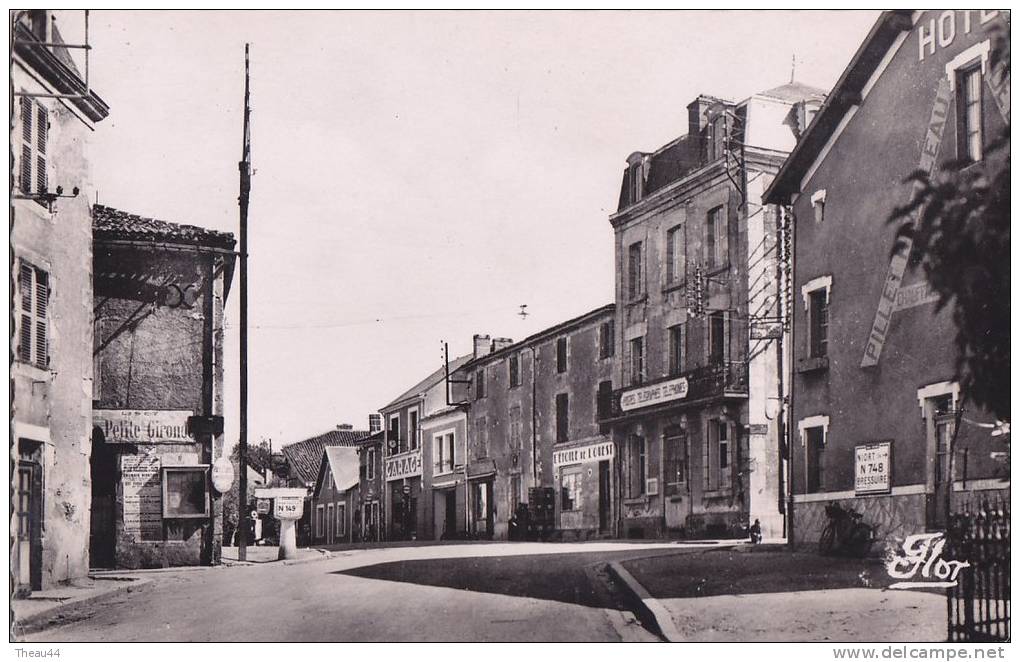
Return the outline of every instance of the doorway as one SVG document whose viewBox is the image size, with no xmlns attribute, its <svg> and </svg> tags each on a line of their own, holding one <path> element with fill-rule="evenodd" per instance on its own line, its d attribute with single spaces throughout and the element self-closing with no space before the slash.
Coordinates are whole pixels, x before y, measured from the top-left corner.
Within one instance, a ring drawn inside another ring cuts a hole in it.
<svg viewBox="0 0 1020 662">
<path fill-rule="evenodd" d="M 104 569 L 115 568 L 116 546 L 115 517 L 115 501 L 117 480 L 117 455 L 106 441 L 101 431 L 96 427 L 93 431 L 92 453 L 90 458 L 91 492 L 92 503 L 91 508 L 89 545 L 89 568 Z"/>
<path fill-rule="evenodd" d="M 928 399 L 926 425 L 930 462 L 931 490 L 929 497 L 927 512 L 927 529 L 932 530 L 943 530 L 947 527 L 950 504 L 950 494 L 952 487 L 952 441 L 955 429 L 955 416 L 952 408 L 953 404 L 951 394 Z"/>
<path fill-rule="evenodd" d="M 473 537 L 487 539 L 491 539 L 493 528 L 492 495 L 493 481 L 488 480 L 471 483 L 471 504 L 472 520 L 471 524 Z"/>
<path fill-rule="evenodd" d="M 42 590 L 42 561 L 41 520 L 42 472 L 40 463 L 32 459 L 36 453 L 29 449 L 26 453 L 25 445 L 32 443 L 21 440 L 19 444 L 22 457 L 18 462 L 17 490 L 16 499 L 17 513 L 17 545 L 14 551 L 15 559 L 17 594 L 26 595 L 33 590 Z"/>
<path fill-rule="evenodd" d="M 598 472 L 598 490 L 599 533 L 604 533 L 608 531 L 611 518 L 611 497 L 610 462 L 606 460 L 599 461 Z"/>
</svg>

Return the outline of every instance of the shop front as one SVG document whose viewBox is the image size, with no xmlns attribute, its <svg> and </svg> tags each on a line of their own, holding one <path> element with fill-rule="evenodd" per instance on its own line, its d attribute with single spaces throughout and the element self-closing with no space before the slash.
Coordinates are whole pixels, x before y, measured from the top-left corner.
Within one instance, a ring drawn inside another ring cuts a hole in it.
<svg viewBox="0 0 1020 662">
<path fill-rule="evenodd" d="M 556 500 L 557 529 L 585 531 L 587 536 L 612 534 L 614 526 L 615 490 L 614 470 L 615 446 L 611 440 L 601 437 L 596 441 L 588 441 L 553 450 L 553 464 L 558 496 Z"/>
<path fill-rule="evenodd" d="M 426 537 L 426 533 L 420 530 L 424 524 L 424 518 L 419 510 L 424 506 L 421 502 L 422 482 L 422 455 L 420 449 L 390 456 L 385 461 L 386 497 L 389 513 L 389 540 L 415 540 Z"/>
<path fill-rule="evenodd" d="M 476 539 L 491 539 L 493 535 L 494 517 L 496 516 L 493 489 L 496 472 L 494 461 L 489 460 L 470 463 L 467 470 L 468 486 L 469 515 L 468 528 L 470 536 Z"/>
</svg>

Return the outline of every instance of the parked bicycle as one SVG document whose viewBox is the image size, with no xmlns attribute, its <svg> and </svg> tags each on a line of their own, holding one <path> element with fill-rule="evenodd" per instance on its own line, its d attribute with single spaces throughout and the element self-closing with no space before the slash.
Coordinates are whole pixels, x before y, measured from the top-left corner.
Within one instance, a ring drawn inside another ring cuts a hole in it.
<svg viewBox="0 0 1020 662">
<path fill-rule="evenodd" d="M 824 508 L 829 520 L 822 532 L 819 542 L 819 551 L 824 555 L 839 554 L 861 558 L 867 556 L 876 538 L 876 531 L 875 527 L 861 521 L 863 516 L 851 508 L 844 509 L 838 503 L 834 502 Z"/>
</svg>

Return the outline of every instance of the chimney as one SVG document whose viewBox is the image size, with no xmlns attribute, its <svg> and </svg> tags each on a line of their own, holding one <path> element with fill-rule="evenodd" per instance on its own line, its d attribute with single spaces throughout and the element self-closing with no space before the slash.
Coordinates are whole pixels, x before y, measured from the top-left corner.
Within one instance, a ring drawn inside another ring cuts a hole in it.
<svg viewBox="0 0 1020 662">
<path fill-rule="evenodd" d="M 369 415 L 369 433 L 373 434 L 382 430 L 382 418 L 381 414 L 377 413 L 373 413 Z"/>
<path fill-rule="evenodd" d="M 474 348 L 473 355 L 476 359 L 487 355 L 491 352 L 490 335 L 483 335 L 475 334 L 473 337 Z"/>
<path fill-rule="evenodd" d="M 346 423 L 344 424 L 338 424 L 337 426 L 337 430 L 341 431 L 348 430 L 353 430 L 353 425 L 351 424 Z"/>
<path fill-rule="evenodd" d="M 497 352 L 513 344 L 513 340 L 510 338 L 502 337 L 498 337 L 492 339 L 492 352 Z"/>
<path fill-rule="evenodd" d="M 707 124 L 707 118 L 705 112 L 710 105 L 715 102 L 715 99 L 704 95 L 700 95 L 687 106 L 689 119 L 688 135 L 693 137 L 698 135 L 704 129 Z"/>
</svg>

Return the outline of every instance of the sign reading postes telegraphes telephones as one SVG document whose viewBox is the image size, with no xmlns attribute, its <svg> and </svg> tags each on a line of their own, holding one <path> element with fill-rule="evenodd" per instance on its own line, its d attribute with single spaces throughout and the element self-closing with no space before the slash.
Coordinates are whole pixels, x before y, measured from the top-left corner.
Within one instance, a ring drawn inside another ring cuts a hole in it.
<svg viewBox="0 0 1020 662">
<path fill-rule="evenodd" d="M 874 443 L 855 446 L 855 495 L 880 494 L 887 494 L 891 492 L 891 441 L 883 441 Z"/>
</svg>

